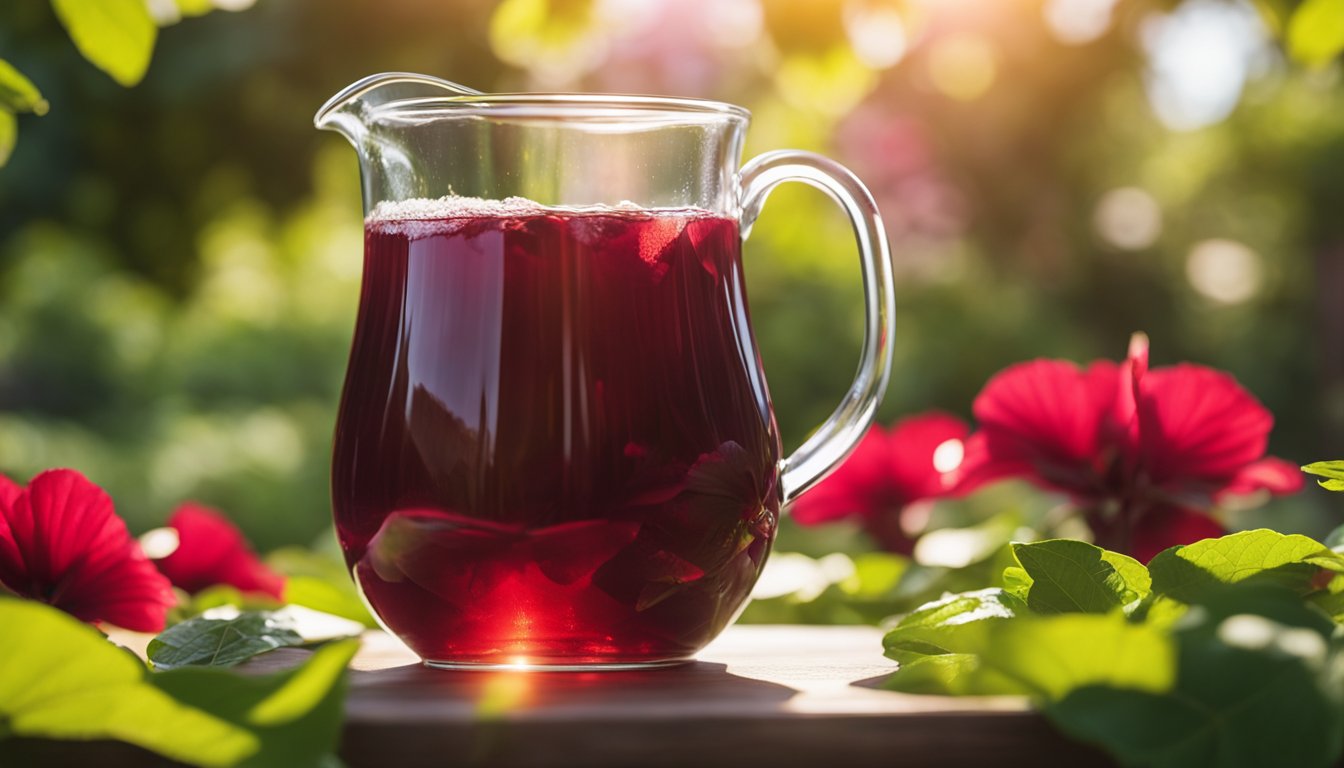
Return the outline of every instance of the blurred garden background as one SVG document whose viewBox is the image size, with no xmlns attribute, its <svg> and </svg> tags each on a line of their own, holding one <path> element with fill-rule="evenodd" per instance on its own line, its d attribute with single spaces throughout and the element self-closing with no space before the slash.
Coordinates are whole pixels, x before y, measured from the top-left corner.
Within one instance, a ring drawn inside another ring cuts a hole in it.
<svg viewBox="0 0 1344 768">
<path fill-rule="evenodd" d="M 22 481 L 47 466 L 76 466 L 109 491 L 134 531 L 160 526 L 177 502 L 193 498 L 226 510 L 262 550 L 315 540 L 328 526 L 331 433 L 356 310 L 362 246 L 356 156 L 339 136 L 313 130 L 312 113 L 335 91 L 366 74 L 397 69 L 439 75 L 486 91 L 563 90 L 657 93 L 728 100 L 753 110 L 747 155 L 787 146 L 819 151 L 849 165 L 871 188 L 885 215 L 897 264 L 898 328 L 894 379 L 881 421 L 936 407 L 969 418 L 972 399 L 995 370 L 1028 358 L 1121 359 L 1132 331 L 1149 333 L 1155 366 L 1186 360 L 1230 371 L 1276 415 L 1270 453 L 1298 462 L 1344 457 L 1344 83 L 1340 66 L 1305 43 L 1285 44 L 1293 2 L 1106 0 L 212 0 L 151 0 L 161 30 L 147 76 L 127 89 L 81 58 L 47 2 L 0 3 L 0 55 L 30 78 L 51 106 L 44 116 L 19 116 L 17 146 L 0 175 L 0 471 Z M 787 187 L 774 195 L 745 249 L 754 322 L 786 447 L 792 449 L 832 410 L 851 380 L 862 333 L 858 270 L 847 222 L 819 192 Z M 1228 521 L 1323 535 L 1339 515 L 1315 487 L 1252 512 L 1225 511 Z M 1012 487 L 945 506 L 949 525 L 985 524 L 1005 510 L 1049 503 Z M 785 529 L 780 548 L 815 553 L 871 547 L 852 528 Z"/>
</svg>

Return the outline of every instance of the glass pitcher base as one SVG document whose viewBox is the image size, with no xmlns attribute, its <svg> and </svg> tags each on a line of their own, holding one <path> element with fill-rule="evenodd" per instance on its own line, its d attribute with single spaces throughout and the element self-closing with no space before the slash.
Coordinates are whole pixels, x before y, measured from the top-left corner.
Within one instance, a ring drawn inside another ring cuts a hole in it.
<svg viewBox="0 0 1344 768">
<path fill-rule="evenodd" d="M 422 659 L 422 664 L 427 668 L 452 671 L 524 671 L 547 672 L 609 672 L 634 671 L 681 666 L 695 661 L 692 656 L 636 661 L 619 661 L 556 659 L 520 659 L 505 662 Z"/>
</svg>

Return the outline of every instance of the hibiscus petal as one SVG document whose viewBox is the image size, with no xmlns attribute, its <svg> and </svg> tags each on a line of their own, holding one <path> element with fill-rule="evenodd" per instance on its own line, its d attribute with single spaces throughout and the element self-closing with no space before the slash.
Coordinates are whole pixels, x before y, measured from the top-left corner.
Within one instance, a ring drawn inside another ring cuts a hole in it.
<svg viewBox="0 0 1344 768">
<path fill-rule="evenodd" d="M 1044 486 L 1082 494 L 1094 490 L 1095 463 L 1109 452 L 1110 422 L 1119 387 L 1119 366 L 1109 361 L 1097 361 L 1083 371 L 1071 362 L 1055 360 L 1037 360 L 1012 366 L 993 376 L 974 402 L 974 412 L 981 428 L 969 446 L 957 490 L 963 493 L 988 480 L 1019 475 Z"/>
<path fill-rule="evenodd" d="M 794 519 L 807 525 L 853 517 L 868 520 L 895 513 L 911 502 L 946 494 L 948 482 L 934 463 L 935 452 L 949 440 L 965 441 L 969 429 L 963 421 L 946 413 L 932 411 L 898 421 L 889 430 L 877 425 L 871 428 L 850 457 L 830 475 L 796 501 L 791 508 Z"/>
<path fill-rule="evenodd" d="M 1138 410 L 1141 461 L 1148 471 L 1151 483 L 1178 493 L 1182 486 L 1211 484 L 1220 489 L 1231 484 L 1243 469 L 1263 456 L 1273 420 L 1270 412 L 1226 373 L 1191 364 L 1151 370 L 1142 382 Z"/>
<path fill-rule="evenodd" d="M 789 508 L 794 519 L 807 526 L 853 517 L 866 517 L 873 513 L 871 509 L 873 500 L 881 498 L 888 485 L 889 450 L 887 430 L 879 425 L 873 425 L 849 457 L 829 475 L 812 488 L 802 494 Z"/>
<path fill-rule="evenodd" d="M 19 485 L 0 473 L 0 522 L 4 517 L 4 512 L 8 510 L 24 489 Z"/>
<path fill-rule="evenodd" d="M 1218 495 L 1239 495 L 1253 493 L 1260 490 L 1266 490 L 1275 495 L 1293 494 L 1302 489 L 1304 482 L 1303 474 L 1297 465 L 1275 457 L 1268 457 L 1242 468 L 1227 486 Z"/>
<path fill-rule="evenodd" d="M 159 570 L 181 589 L 193 593 L 217 584 L 227 584 L 245 592 L 261 592 L 280 599 L 283 592 L 284 579 L 262 563 L 239 530 L 223 515 L 217 511 L 194 503 L 180 505 L 169 519 L 169 526 L 177 530 L 179 542 L 177 549 L 157 562 Z"/>
<path fill-rule="evenodd" d="M 942 495 L 946 490 L 945 473 L 959 466 L 959 461 L 941 471 L 935 463 L 939 449 L 951 441 L 961 441 L 958 450 L 964 462 L 965 441 L 970 428 L 960 419 L 945 413 L 933 411 L 899 421 L 893 426 L 888 439 L 889 482 L 895 485 L 896 495 L 905 499 L 907 504 L 913 501 Z"/>
<path fill-rule="evenodd" d="M 1158 553 L 1172 546 L 1189 544 L 1207 538 L 1215 538 L 1223 535 L 1227 532 L 1217 521 L 1202 513 L 1182 508 L 1166 506 L 1152 509 L 1138 522 L 1132 533 L 1130 555 L 1141 562 L 1147 563 Z"/>
<path fill-rule="evenodd" d="M 51 470 L 38 475 L 14 500 L 7 515 L 15 548 L 22 557 L 22 570 L 11 587 L 24 596 L 50 603 L 85 621 L 105 621 L 138 631 L 160 631 L 173 598 L 169 582 L 149 563 L 116 514 L 107 493 L 74 470 Z"/>
<path fill-rule="evenodd" d="M 8 520 L 12 506 L 22 492 L 22 488 L 3 475 L 0 475 L 0 585 L 16 585 L 25 569 L 21 553 L 17 546 Z"/>
</svg>

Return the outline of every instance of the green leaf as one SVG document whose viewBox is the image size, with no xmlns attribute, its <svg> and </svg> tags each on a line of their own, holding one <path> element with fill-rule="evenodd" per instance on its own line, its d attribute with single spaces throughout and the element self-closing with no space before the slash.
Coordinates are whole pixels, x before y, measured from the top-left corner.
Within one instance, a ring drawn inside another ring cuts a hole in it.
<svg viewBox="0 0 1344 768">
<path fill-rule="evenodd" d="M 33 83 L 5 60 L 0 59 L 0 106 L 16 113 L 32 112 L 40 116 L 48 111 L 49 106 Z"/>
<path fill-rule="evenodd" d="M 1031 577 L 1026 570 L 1019 566 L 1010 566 L 1004 569 L 1001 579 L 1004 591 L 1024 601 L 1027 600 L 1033 581 Z"/>
<path fill-rule="evenodd" d="M 1295 11 L 1289 21 L 1286 32 L 1286 40 L 1289 56 L 1301 63 L 1311 65 L 1321 65 L 1330 61 L 1344 49 L 1344 5 L 1337 0 L 1305 0 Z"/>
<path fill-rule="evenodd" d="M 888 657 L 905 664 L 927 655 L 968 652 L 977 654 L 983 647 L 988 623 L 1012 618 L 1025 610 L 1026 606 L 1017 599 L 1000 589 L 986 589 L 973 592 L 951 595 L 922 607 L 903 618 L 884 638 L 885 653 Z"/>
<path fill-rule="evenodd" d="M 1108 551 L 1082 541 L 1058 539 L 1025 544 L 1013 544 L 1013 552 L 1031 582 L 1027 592 L 1027 604 L 1036 613 L 1104 613 L 1133 603 L 1149 594 L 1151 582 L 1147 569 L 1137 561 L 1124 555 Z M 1014 588 L 1020 590 L 1021 574 L 1005 575 L 1005 584 L 1011 577 L 1015 584 Z"/>
<path fill-rule="evenodd" d="M 187 620 L 165 631 L 149 643 L 147 656 L 157 669 L 165 670 L 186 666 L 232 666 L 259 654 L 278 648 L 304 645 L 305 641 L 291 626 L 268 612 L 246 612 L 230 619 L 212 619 L 200 617 Z"/>
<path fill-rule="evenodd" d="M 4 166 L 7 162 L 11 155 L 17 139 L 17 121 L 14 115 L 6 110 L 0 109 L 0 166 Z"/>
<path fill-rule="evenodd" d="M 287 603 L 297 605 L 356 621 L 369 628 L 377 628 L 377 623 L 347 580 L 345 585 L 339 586 L 319 577 L 303 576 L 291 576 L 286 581 L 283 600 Z"/>
<path fill-rule="evenodd" d="M 1117 688 L 1153 691 L 1166 691 L 1175 680 L 1176 660 L 1175 645 L 1167 634 L 1148 626 L 1130 623 L 1119 613 L 1101 615 L 1073 613 L 1050 616 L 1029 616 L 997 624 L 988 635 L 988 645 L 980 654 L 980 663 L 968 684 L 971 692 L 994 692 L 1010 682 L 1020 685 L 1025 693 L 1048 700 L 1058 699 L 1077 687 L 1102 684 Z"/>
<path fill-rule="evenodd" d="M 156 38 L 157 29 L 144 0 L 52 0 L 53 7 L 60 21 L 83 56 L 123 86 L 133 86 L 142 79 L 148 67 Z"/>
<path fill-rule="evenodd" d="M 1077 687 L 1095 684 L 1154 691 L 1166 690 L 1174 680 L 1175 646 L 1162 630 L 1129 622 L 1119 613 L 1005 617 L 997 595 L 960 595 L 911 615 L 885 638 L 887 655 L 899 661 L 902 667 L 885 683 L 888 688 L 907 692 L 964 695 L 1020 694 L 1055 700 Z"/>
<path fill-rule="evenodd" d="M 259 750 L 239 765 L 245 768 L 318 765 L 331 754 L 339 739 L 346 682 L 345 670 L 359 646 L 358 640 L 347 640 L 324 645 L 303 665 L 295 669 L 268 676 L 246 676 L 215 668 L 186 668 L 154 674 L 150 679 L 156 687 L 179 700 L 207 710 L 254 736 L 260 744 Z"/>
<path fill-rule="evenodd" d="M 1333 764 L 1344 741 L 1344 710 L 1330 668 L 1337 668 L 1338 649 L 1328 650 L 1325 625 L 1290 592 L 1240 589 L 1221 591 L 1199 619 L 1178 632 L 1179 673 L 1175 689 L 1168 695 L 1100 687 L 1080 688 L 1044 711 L 1057 726 L 1072 737 L 1105 747 L 1122 765 L 1167 768 L 1202 765 L 1243 767 L 1322 766 Z"/>
<path fill-rule="evenodd" d="M 1344 461 L 1321 461 L 1300 467 L 1303 472 L 1325 478 L 1318 481 L 1320 486 L 1332 491 L 1344 491 Z"/>
<path fill-rule="evenodd" d="M 1260 528 L 1162 551 L 1148 564 L 1153 592 L 1189 603 L 1199 602 L 1204 592 L 1221 584 L 1232 584 L 1250 580 L 1275 582 L 1304 592 L 1309 591 L 1312 580 L 1320 567 L 1338 571 L 1344 570 L 1344 556 L 1305 536 L 1284 534 Z"/>
<path fill-rule="evenodd" d="M 216 9 L 213 0 L 176 0 L 175 4 L 182 16 L 187 17 L 202 16 Z"/>
<path fill-rule="evenodd" d="M 102 634 L 51 607 L 28 601 L 0 597 L 0 699 L 0 732 L 23 737 L 82 740 L 113 739 L 134 744 L 176 760 L 204 766 L 229 766 L 256 752 L 260 745 L 255 736 L 203 710 L 187 706 L 147 683 L 145 666 L 133 656 L 108 641 Z"/>
</svg>

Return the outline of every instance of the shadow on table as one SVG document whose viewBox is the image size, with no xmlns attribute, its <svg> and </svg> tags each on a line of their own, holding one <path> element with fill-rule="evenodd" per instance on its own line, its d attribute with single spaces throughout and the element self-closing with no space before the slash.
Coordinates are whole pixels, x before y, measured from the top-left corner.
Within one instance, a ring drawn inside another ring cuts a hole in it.
<svg viewBox="0 0 1344 768">
<path fill-rule="evenodd" d="M 493 672 L 432 670 L 417 665 L 353 672 L 342 755 L 349 765 L 441 765 L 444 755 L 454 755 L 454 765 L 666 765 L 669 757 L 681 765 L 693 765 L 696 754 L 724 759 L 723 750 L 749 750 L 739 733 L 743 713 L 776 711 L 798 692 L 791 687 L 728 674 L 725 664 L 692 662 L 680 666 L 636 671 L 582 672 L 497 671 Z"/>
</svg>

